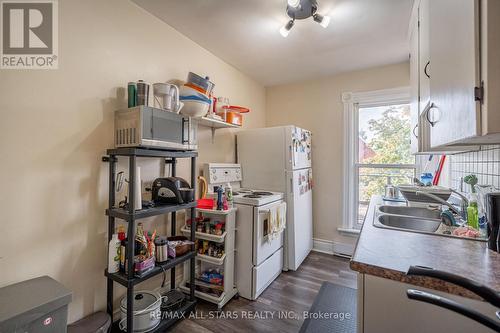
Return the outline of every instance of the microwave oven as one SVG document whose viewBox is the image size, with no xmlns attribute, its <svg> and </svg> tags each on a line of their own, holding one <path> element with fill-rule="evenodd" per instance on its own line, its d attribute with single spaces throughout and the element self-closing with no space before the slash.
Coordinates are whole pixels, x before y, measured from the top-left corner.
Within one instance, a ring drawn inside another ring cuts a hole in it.
<svg viewBox="0 0 500 333">
<path fill-rule="evenodd" d="M 197 123 L 193 119 L 171 112 L 156 108 L 145 106 L 138 106 L 136 107 L 115 111 L 115 147 L 138 147 L 157 148 L 188 151 L 191 150 L 197 150 Z"/>
</svg>

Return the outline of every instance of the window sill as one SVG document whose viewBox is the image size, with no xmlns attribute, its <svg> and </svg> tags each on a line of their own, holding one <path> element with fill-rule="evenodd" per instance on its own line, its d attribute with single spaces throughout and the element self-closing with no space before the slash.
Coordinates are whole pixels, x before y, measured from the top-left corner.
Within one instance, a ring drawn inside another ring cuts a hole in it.
<svg viewBox="0 0 500 333">
<path fill-rule="evenodd" d="M 338 231 L 342 234 L 344 234 L 350 236 L 358 236 L 360 234 L 360 230 L 359 229 L 347 228 L 337 228 Z"/>
</svg>

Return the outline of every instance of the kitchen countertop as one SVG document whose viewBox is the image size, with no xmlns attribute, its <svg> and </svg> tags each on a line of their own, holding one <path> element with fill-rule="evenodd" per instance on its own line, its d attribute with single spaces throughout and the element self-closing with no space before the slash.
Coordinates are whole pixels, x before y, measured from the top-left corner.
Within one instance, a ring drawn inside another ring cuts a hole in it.
<svg viewBox="0 0 500 333">
<path fill-rule="evenodd" d="M 500 291 L 500 254 L 488 249 L 486 242 L 396 230 L 374 227 L 373 222 L 376 205 L 392 205 L 396 204 L 383 201 L 380 196 L 374 196 L 370 203 L 367 214 L 356 245 L 355 251 L 350 264 L 351 269 L 363 273 L 462 296 L 479 299 L 478 296 L 463 288 L 440 280 L 426 277 L 410 277 L 405 274 L 411 265 L 418 265 L 430 267 L 459 275 L 476 281 L 488 287 Z"/>
</svg>

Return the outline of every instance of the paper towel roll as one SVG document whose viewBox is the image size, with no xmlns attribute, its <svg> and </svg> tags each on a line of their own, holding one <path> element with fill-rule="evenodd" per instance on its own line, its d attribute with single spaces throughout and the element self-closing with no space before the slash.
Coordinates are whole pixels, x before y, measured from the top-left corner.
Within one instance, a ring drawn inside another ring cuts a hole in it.
<svg viewBox="0 0 500 333">
<path fill-rule="evenodd" d="M 135 183 L 134 206 L 134 210 L 138 210 L 142 209 L 142 194 L 141 173 L 141 169 L 140 167 L 136 167 L 135 178 Z"/>
</svg>

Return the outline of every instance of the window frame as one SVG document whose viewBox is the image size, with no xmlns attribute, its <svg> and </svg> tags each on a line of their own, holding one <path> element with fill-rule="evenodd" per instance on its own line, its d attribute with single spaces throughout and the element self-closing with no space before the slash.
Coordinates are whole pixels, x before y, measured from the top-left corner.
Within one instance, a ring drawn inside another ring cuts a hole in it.
<svg viewBox="0 0 500 333">
<path fill-rule="evenodd" d="M 376 168 L 382 168 L 387 167 L 391 168 L 412 169 L 416 169 L 416 164 L 372 164 L 358 163 L 359 113 L 360 108 L 384 106 L 403 104 L 410 104 L 411 95 L 409 86 L 396 88 L 356 93 L 350 92 L 346 92 L 342 94 L 342 100 L 344 107 L 344 148 L 343 189 L 344 197 L 343 199 L 342 228 L 337 229 L 342 232 L 355 234 L 359 233 L 358 213 L 359 183 L 359 168 L 365 167 Z M 353 170 L 358 170 L 358 172 L 353 172 Z"/>
</svg>

